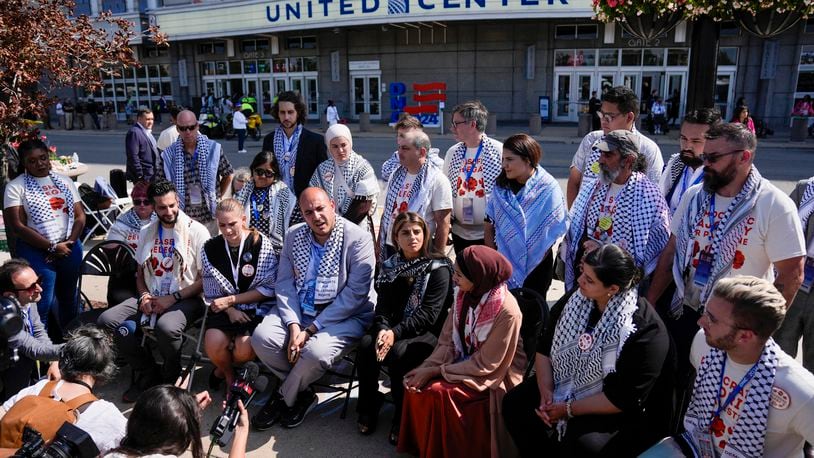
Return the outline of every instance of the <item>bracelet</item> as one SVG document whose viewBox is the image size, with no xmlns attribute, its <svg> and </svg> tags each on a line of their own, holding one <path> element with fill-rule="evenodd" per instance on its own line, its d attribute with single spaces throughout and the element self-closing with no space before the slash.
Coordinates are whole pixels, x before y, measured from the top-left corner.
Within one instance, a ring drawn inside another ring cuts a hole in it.
<svg viewBox="0 0 814 458">
<path fill-rule="evenodd" d="M 149 296 L 150 293 L 146 292 L 143 292 L 137 300 L 137 306 L 140 306 L 145 296 Z"/>
<path fill-rule="evenodd" d="M 572 419 L 574 416 L 572 410 L 572 404 L 573 400 L 569 399 L 566 403 L 566 411 L 567 417 L 568 419 Z"/>
<path fill-rule="evenodd" d="M 311 337 L 317 332 L 311 330 L 313 329 L 309 326 L 305 328 L 305 331 L 308 336 Z"/>
</svg>

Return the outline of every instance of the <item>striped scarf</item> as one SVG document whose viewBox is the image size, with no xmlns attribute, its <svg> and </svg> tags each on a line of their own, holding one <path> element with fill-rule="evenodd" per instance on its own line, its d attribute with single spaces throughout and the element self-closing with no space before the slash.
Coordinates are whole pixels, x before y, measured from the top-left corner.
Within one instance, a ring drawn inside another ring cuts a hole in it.
<svg viewBox="0 0 814 458">
<path fill-rule="evenodd" d="M 404 310 L 404 319 L 411 317 L 420 306 L 429 281 L 429 277 L 433 270 L 442 267 L 448 268 L 451 274 L 453 269 L 451 261 L 447 258 L 440 259 L 420 258 L 408 261 L 397 253 L 384 262 L 375 283 L 376 290 L 380 291 L 385 285 L 392 284 L 397 278 L 404 277 L 414 279 Z"/>
<path fill-rule="evenodd" d="M 50 171 L 48 176 L 54 185 L 63 196 L 67 210 L 67 228 L 65 234 L 61 233 L 52 225 L 45 223 L 54 219 L 53 210 L 49 197 L 45 195 L 36 178 L 25 172 L 24 175 L 25 197 L 28 202 L 30 215 L 28 215 L 35 227 L 41 228 L 45 233 L 40 234 L 51 243 L 59 243 L 69 238 L 74 224 L 74 196 L 69 186 L 64 182 L 62 177 Z"/>
<path fill-rule="evenodd" d="M 216 192 L 216 177 L 210 173 L 210 161 L 220 160 L 220 146 L 214 141 L 202 134 L 198 133 L 196 140 L 196 147 L 194 155 L 196 159 L 192 166 L 197 166 L 197 171 L 201 184 L 203 193 L 211 215 L 214 215 L 217 203 Z M 162 156 L 169 160 L 169 164 L 165 164 L 165 172 L 169 180 L 175 185 L 179 202 L 179 207 L 184 211 L 186 203 L 186 184 L 184 172 L 188 158 L 184 150 L 183 142 L 177 141 L 165 150 Z"/>
<path fill-rule="evenodd" d="M 309 226 L 303 223 L 291 232 L 288 237 L 293 237 L 293 249 L 295 284 L 298 294 L 303 290 L 311 259 L 311 248 L 314 241 L 312 232 Z M 338 278 L 340 266 L 344 243 L 344 224 L 348 221 L 340 216 L 336 216 L 336 221 L 325 247 L 325 252 L 320 260 L 318 268 L 318 278 Z"/>
<path fill-rule="evenodd" d="M 298 124 L 292 136 L 288 150 L 285 149 L 285 132 L 282 126 L 276 128 L 274 133 L 273 142 L 274 153 L 280 169 L 283 180 L 289 188 L 294 189 L 294 178 L 296 159 L 300 138 L 303 128 L 302 124 Z"/>
<path fill-rule="evenodd" d="M 441 173 L 438 169 L 428 161 L 425 162 L 414 180 L 409 194 L 408 211 L 414 212 L 423 215 L 426 208 L 430 203 L 431 198 L 430 194 L 429 183 L 433 183 L 433 174 Z M 390 229 L 394 216 L 395 207 L 398 194 L 402 187 L 407 176 L 407 169 L 404 167 L 399 167 L 392 175 L 387 189 L 387 193 L 380 226 L 380 256 L 384 256 L 387 236 L 386 235 Z M 379 261 L 384 262 L 383 257 Z"/>
<path fill-rule="evenodd" d="M 502 151 L 498 150 L 496 143 L 485 135 L 487 134 L 482 134 L 481 141 L 483 147 L 478 162 L 483 166 L 483 186 L 486 194 L 491 193 L 497 177 L 500 173 L 502 169 Z M 454 146 L 455 149 L 450 160 L 449 167 L 446 172 L 451 186 L 453 198 L 457 198 L 459 195 L 460 181 L 463 174 L 461 170 L 463 166 L 467 150 L 467 146 L 463 141 Z"/>
<path fill-rule="evenodd" d="M 799 215 L 803 230 L 805 231 L 811 214 L 814 213 L 814 178 L 810 178 L 802 195 L 798 208 L 798 215 Z"/>
<path fill-rule="evenodd" d="M 712 236 L 711 252 L 714 256 L 709 278 L 700 295 L 700 303 L 705 304 L 716 282 L 727 275 L 731 269 L 735 253 L 746 228 L 748 218 L 755 206 L 765 181 L 753 165 L 748 177 L 742 188 L 725 211 Z M 674 318 L 680 317 L 683 310 L 684 288 L 684 275 L 692 262 L 693 252 L 694 230 L 702 220 L 710 207 L 711 201 L 714 196 L 701 188 L 693 195 L 684 215 L 674 215 L 681 219 L 676 236 L 676 247 L 672 271 L 676 286 L 676 290 L 671 303 L 670 314 Z"/>
<path fill-rule="evenodd" d="M 347 161 L 343 164 L 339 164 L 331 157 L 319 164 L 309 182 L 309 186 L 323 188 L 332 200 L 333 198 L 339 214 L 345 214 L 355 197 L 375 197 L 379 190 L 374 170 L 367 160 L 358 154 L 352 151 Z M 337 183 L 336 174 L 339 170 L 346 186 Z"/>
<path fill-rule="evenodd" d="M 616 364 L 626 341 L 636 330 L 633 320 L 633 315 L 638 309 L 638 289 L 634 287 L 613 296 L 607 305 L 592 333 L 593 345 L 585 351 L 581 350 L 578 344 L 580 336 L 586 332 L 590 315 L 595 306 L 594 301 L 585 297 L 578 289 L 569 299 L 555 328 L 550 355 L 553 372 L 554 390 L 554 402 L 563 402 L 582 399 L 601 392 L 603 387 L 603 380 L 607 375 L 616 371 Z M 561 439 L 565 433 L 566 421 L 561 421 L 557 427 Z"/>
<path fill-rule="evenodd" d="M 258 221 L 252 209 L 251 197 L 256 188 L 253 180 L 249 180 L 235 197 L 245 209 L 245 213 L 250 226 L 256 229 L 269 238 L 278 257 L 282 247 L 285 233 L 289 226 L 291 215 L 296 199 L 288 187 L 281 181 L 276 181 L 270 186 L 266 188 L 265 205 L 270 205 L 269 218 L 264 220 L 261 211 L 259 217 L 262 221 Z"/>
<path fill-rule="evenodd" d="M 467 360 L 480 349 L 482 343 L 486 341 L 493 326 L 496 318 L 503 306 L 504 300 L 508 290 L 505 283 L 501 283 L 483 295 L 475 308 L 468 310 L 464 326 L 464 342 L 461 341 L 459 328 L 463 311 L 463 303 L 465 292 L 456 287 L 454 293 L 455 301 L 452 308 L 453 327 L 452 332 L 455 357 L 455 362 Z"/>
<path fill-rule="evenodd" d="M 135 209 L 131 208 L 116 220 L 122 222 L 125 226 L 135 231 L 140 231 L 145 225 L 135 212 Z M 149 222 L 155 221 L 156 217 L 154 212 L 150 214 Z"/>
</svg>

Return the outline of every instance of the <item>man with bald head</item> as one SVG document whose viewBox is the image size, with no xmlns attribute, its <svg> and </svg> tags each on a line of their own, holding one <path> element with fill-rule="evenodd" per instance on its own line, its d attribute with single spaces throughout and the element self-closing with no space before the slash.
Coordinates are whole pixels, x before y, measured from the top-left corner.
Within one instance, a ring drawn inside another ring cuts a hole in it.
<svg viewBox="0 0 814 458">
<path fill-rule="evenodd" d="M 277 313 L 270 313 L 256 329 L 251 340 L 252 347 L 263 363 L 283 381 L 279 389 L 253 419 L 252 424 L 257 430 L 266 430 L 278 421 L 288 429 L 301 424 L 307 414 L 317 403 L 317 397 L 310 385 L 319 379 L 361 337 L 372 322 L 376 293 L 373 287 L 375 260 L 373 240 L 366 230 L 336 214 L 335 204 L 321 188 L 309 187 L 300 194 L 299 203 L 305 221 L 290 228 L 285 237 L 276 281 Z"/>
<path fill-rule="evenodd" d="M 187 109 L 178 113 L 176 124 L 179 138 L 161 153 L 161 166 L 158 173 L 175 185 L 181 210 L 193 219 L 203 224 L 214 237 L 218 231 L 214 218 L 215 208 L 221 196 L 229 189 L 234 171 L 222 150 L 221 145 L 197 131 L 199 127 L 195 114 Z"/>
</svg>

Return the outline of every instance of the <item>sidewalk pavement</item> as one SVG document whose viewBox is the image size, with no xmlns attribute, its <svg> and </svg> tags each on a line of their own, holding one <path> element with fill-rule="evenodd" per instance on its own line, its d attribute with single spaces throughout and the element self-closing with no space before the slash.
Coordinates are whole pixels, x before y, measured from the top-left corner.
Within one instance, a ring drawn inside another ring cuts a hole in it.
<svg viewBox="0 0 814 458">
<path fill-rule="evenodd" d="M 578 128 L 576 123 L 543 123 L 541 134 L 533 136 L 540 142 L 547 143 L 577 144 L 583 139 L 578 134 Z M 775 135 L 765 138 L 758 139 L 758 146 L 768 147 L 802 149 L 814 149 L 814 139 L 810 139 L 800 142 L 793 142 L 789 140 L 789 130 L 776 130 Z M 362 133 L 359 123 L 352 123 L 348 125 L 354 137 L 369 138 L 393 138 L 395 134 L 393 128 L 383 122 L 371 122 L 368 130 Z M 499 122 L 495 133 L 487 130 L 487 134 L 498 139 L 503 139 L 518 133 L 529 133 L 529 123 L 515 122 Z M 647 131 L 643 133 L 660 145 L 679 145 L 679 127 L 670 128 L 669 133 L 662 135 L 650 135 Z M 121 122 L 113 129 L 106 131 L 88 129 L 69 131 L 83 134 L 94 135 L 103 135 L 111 131 L 126 131 L 130 127 L 126 124 Z M 426 132 L 433 138 L 443 138 L 454 139 L 448 126 L 444 126 L 444 134 L 440 134 L 440 128 L 427 128 Z M 154 125 L 153 132 L 156 136 L 164 129 L 170 126 L 169 121 Z M 263 132 L 267 133 L 277 126 L 276 122 L 268 122 L 264 124 Z M 321 133 L 325 130 L 322 126 L 308 122 L 307 127 Z"/>
</svg>

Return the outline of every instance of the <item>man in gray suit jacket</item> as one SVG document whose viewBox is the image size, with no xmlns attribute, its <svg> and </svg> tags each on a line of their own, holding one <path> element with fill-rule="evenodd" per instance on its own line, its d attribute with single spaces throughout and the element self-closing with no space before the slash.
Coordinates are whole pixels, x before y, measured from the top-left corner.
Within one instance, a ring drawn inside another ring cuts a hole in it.
<svg viewBox="0 0 814 458">
<path fill-rule="evenodd" d="M 317 396 L 309 386 L 319 379 L 364 333 L 372 321 L 376 294 L 373 287 L 375 260 L 374 246 L 371 233 L 335 214 L 335 204 L 321 188 L 306 188 L 298 200 L 306 223 L 293 226 L 286 235 L 277 275 L 276 289 L 278 313 L 268 314 L 252 335 L 252 346 L 262 362 L 283 381 L 279 390 L 251 422 L 257 430 L 266 430 L 279 420 L 284 427 L 293 428 L 301 424 L 307 414 L 317 403 Z"/>
<path fill-rule="evenodd" d="M 2 385 L 2 402 L 31 384 L 31 376 L 36 361 L 51 362 L 48 371 L 49 378 L 58 379 L 60 375 L 57 362 L 62 345 L 56 345 L 52 343 L 40 319 L 36 305 L 42 291 L 39 278 L 28 262 L 23 259 L 16 258 L 5 262 L 0 268 L 0 292 L 3 296 L 15 299 L 20 303 L 24 323 L 23 330 L 8 339 L 8 347 L 10 351 L 16 350 L 19 360 L 1 373 Z"/>
</svg>

